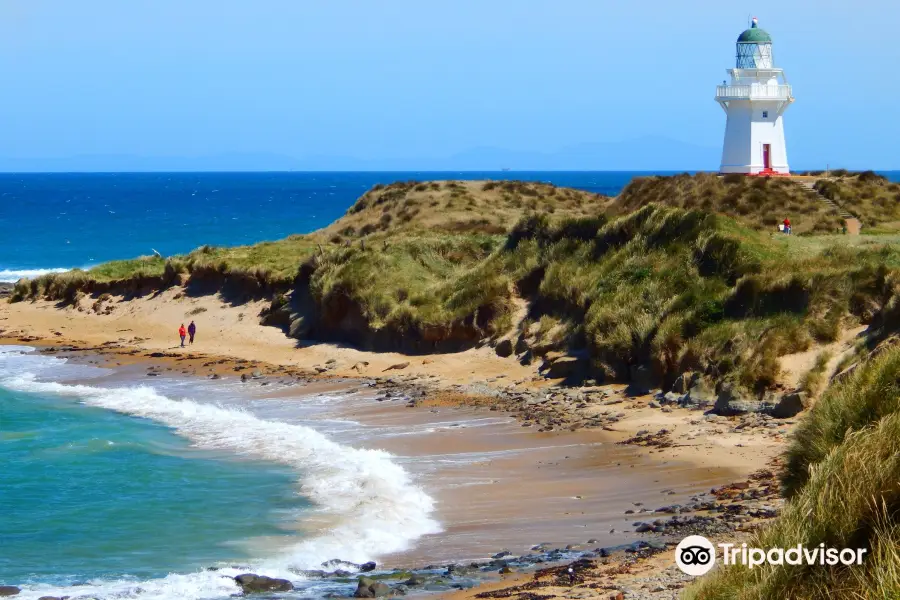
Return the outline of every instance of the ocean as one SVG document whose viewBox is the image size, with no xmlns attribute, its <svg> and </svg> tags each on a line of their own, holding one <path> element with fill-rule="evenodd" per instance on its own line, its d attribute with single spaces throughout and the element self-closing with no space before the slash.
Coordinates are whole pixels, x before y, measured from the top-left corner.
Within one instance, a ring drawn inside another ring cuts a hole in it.
<svg viewBox="0 0 900 600">
<path fill-rule="evenodd" d="M 148 600 L 228 598 L 239 590 L 227 576 L 249 571 L 293 580 L 298 587 L 295 597 L 321 597 L 335 584 L 300 576 L 298 569 L 321 569 L 323 561 L 333 558 L 361 562 L 409 549 L 419 537 L 442 530 L 433 517 L 433 501 L 394 458 L 383 451 L 353 448 L 352 444 L 376 434 L 349 421 L 321 419 L 321 411 L 338 397 L 295 389 L 289 398 L 261 398 L 235 378 L 219 381 L 157 377 L 150 385 L 138 385 L 137 375 L 68 362 L 24 347 L 0 346 L 0 559 L 0 583 L 21 586 L 23 600 L 49 596 L 98 599 L 133 598 Z"/>
<path fill-rule="evenodd" d="M 21 277 L 33 277 L 53 269 L 86 268 L 105 261 L 153 254 L 154 249 L 164 255 L 184 253 L 202 245 L 239 245 L 283 238 L 294 233 L 307 233 L 327 225 L 341 216 L 364 192 L 376 184 L 410 180 L 455 179 L 512 179 L 547 182 L 615 196 L 634 176 L 647 173 L 625 172 L 511 172 L 467 172 L 253 173 L 0 174 L 0 229 L 4 236 L 0 248 L 0 281 L 15 281 Z"/>
</svg>

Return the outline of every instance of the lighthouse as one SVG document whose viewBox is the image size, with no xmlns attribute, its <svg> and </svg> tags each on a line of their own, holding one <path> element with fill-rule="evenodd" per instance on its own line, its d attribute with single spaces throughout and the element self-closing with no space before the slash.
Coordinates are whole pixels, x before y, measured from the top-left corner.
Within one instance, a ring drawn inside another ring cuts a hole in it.
<svg viewBox="0 0 900 600">
<path fill-rule="evenodd" d="M 741 33 L 736 42 L 736 66 L 727 71 L 730 79 L 717 87 L 716 99 L 727 115 L 720 172 L 754 175 L 789 175 L 789 170 L 783 124 L 783 115 L 794 99 L 783 70 L 774 66 L 771 36 L 758 26 L 758 20 L 754 17 L 750 28 Z"/>
</svg>

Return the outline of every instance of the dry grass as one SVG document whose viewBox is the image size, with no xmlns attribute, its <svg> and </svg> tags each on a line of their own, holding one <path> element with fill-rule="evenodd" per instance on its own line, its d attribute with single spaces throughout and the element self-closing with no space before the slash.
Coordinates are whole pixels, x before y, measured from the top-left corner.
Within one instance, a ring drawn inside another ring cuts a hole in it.
<svg viewBox="0 0 900 600">
<path fill-rule="evenodd" d="M 786 178 L 752 178 L 736 175 L 719 176 L 714 174 L 702 173 L 694 175 L 685 174 L 672 177 L 653 177 L 637 178 L 625 188 L 614 204 L 613 209 L 622 212 L 628 212 L 652 202 L 689 209 L 700 209 L 731 216 L 750 226 L 774 231 L 786 216 L 790 218 L 795 233 L 834 233 L 841 230 L 842 222 L 840 216 L 812 193 Z"/>
<path fill-rule="evenodd" d="M 816 187 L 822 194 L 859 219 L 867 228 L 879 226 L 886 230 L 891 229 L 896 230 L 897 223 L 900 219 L 900 184 L 891 182 L 884 177 L 869 171 L 860 173 L 846 174 L 817 181 Z"/>
<path fill-rule="evenodd" d="M 331 313 L 342 307 L 351 307 L 368 329 L 407 332 L 448 328 L 491 307 L 493 318 L 505 311 L 510 292 L 508 278 L 500 272 L 485 273 L 482 268 L 484 262 L 502 242 L 502 237 L 479 234 L 446 234 L 426 232 L 395 239 L 390 244 L 331 248 L 317 257 L 309 283 L 309 291 L 323 313 Z"/>
<path fill-rule="evenodd" d="M 395 233 L 426 230 L 447 233 L 464 233 L 505 234 L 524 213 L 532 212 L 553 215 L 557 217 L 585 216 L 603 213 L 613 199 L 592 193 L 535 182 L 501 181 L 435 181 L 396 183 L 385 186 L 377 186 L 365 194 L 351 207 L 346 215 L 323 230 L 321 235 L 332 241 L 351 240 L 368 236 L 374 233 Z"/>
<path fill-rule="evenodd" d="M 827 376 L 826 369 L 831 358 L 831 353 L 827 351 L 817 354 L 813 367 L 801 377 L 799 384 L 800 389 L 806 391 L 809 395 L 814 397 L 818 395 L 825 385 Z"/>
</svg>

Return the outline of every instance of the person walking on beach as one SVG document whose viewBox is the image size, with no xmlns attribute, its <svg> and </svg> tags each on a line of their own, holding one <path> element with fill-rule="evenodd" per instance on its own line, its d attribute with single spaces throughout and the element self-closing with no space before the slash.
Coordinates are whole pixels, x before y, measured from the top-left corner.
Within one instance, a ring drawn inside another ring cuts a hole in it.
<svg viewBox="0 0 900 600">
<path fill-rule="evenodd" d="M 182 323 L 178 331 L 181 341 L 181 347 L 185 347 L 186 330 L 184 325 Z"/>
<path fill-rule="evenodd" d="M 191 321 L 188 327 L 187 331 L 189 335 L 189 344 L 193 344 L 196 331 L 196 327 L 195 322 Z"/>
</svg>

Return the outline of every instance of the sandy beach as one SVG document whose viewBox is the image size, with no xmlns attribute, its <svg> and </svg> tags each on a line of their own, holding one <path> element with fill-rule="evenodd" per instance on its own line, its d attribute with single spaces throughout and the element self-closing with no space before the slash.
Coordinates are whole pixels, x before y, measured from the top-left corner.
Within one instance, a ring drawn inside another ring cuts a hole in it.
<svg viewBox="0 0 900 600">
<path fill-rule="evenodd" d="M 565 389 L 512 359 L 499 358 L 488 346 L 458 353 L 414 357 L 390 353 L 371 353 L 329 344 L 304 345 L 286 337 L 280 330 L 256 323 L 262 304 L 229 305 L 212 296 L 188 298 L 178 288 L 131 301 L 113 298 L 97 306 L 60 307 L 48 302 L 0 303 L 0 334 L 4 343 L 40 346 L 43 352 L 152 377 L 164 374 L 224 379 L 243 378 L 250 387 L 278 381 L 262 394 L 274 398 L 290 396 L 292 387 L 283 384 L 301 384 L 305 391 L 356 390 L 363 381 L 369 386 L 331 413 L 336 418 L 349 418 L 369 426 L 411 430 L 426 428 L 428 435 L 399 436 L 361 444 L 392 452 L 435 498 L 443 532 L 420 539 L 413 550 L 383 558 L 386 566 L 405 567 L 484 560 L 503 550 L 521 556 L 538 545 L 589 551 L 603 547 L 620 547 L 648 537 L 635 526 L 641 515 L 671 504 L 699 506 L 692 514 L 716 514 L 700 507 L 698 496 L 772 466 L 794 421 L 754 423 L 742 418 L 726 418 L 687 409 L 660 407 L 651 396 L 631 397 L 618 385 Z M 621 565 L 611 570 L 600 562 L 583 573 L 588 586 L 602 580 L 615 588 L 674 562 L 662 547 L 653 552 L 617 554 L 601 561 Z M 177 344 L 176 327 L 193 319 L 199 327 L 195 345 L 183 349 Z M 532 574 L 522 574 L 480 587 L 472 594 L 531 581 Z M 445 459 L 446 466 L 426 472 L 416 469 L 420 458 Z M 606 588 L 586 587 L 582 597 L 609 597 Z M 548 585 L 542 593 L 570 597 L 568 588 Z M 737 535 L 744 525 L 732 523 L 729 535 Z M 471 454 L 483 457 L 477 462 L 458 460 Z M 679 530 L 661 526 L 671 539 Z M 669 594 L 674 588 L 663 586 L 658 594 Z M 671 514 L 653 514 L 651 521 Z M 533 421 L 536 412 L 546 421 Z"/>
</svg>

